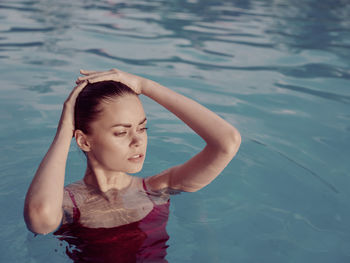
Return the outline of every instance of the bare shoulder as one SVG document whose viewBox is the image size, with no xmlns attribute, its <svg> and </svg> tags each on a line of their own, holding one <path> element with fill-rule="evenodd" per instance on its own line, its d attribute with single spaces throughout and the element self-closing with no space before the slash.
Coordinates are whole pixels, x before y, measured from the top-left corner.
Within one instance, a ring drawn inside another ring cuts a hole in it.
<svg viewBox="0 0 350 263">
<path fill-rule="evenodd" d="M 72 205 L 71 206 L 75 205 L 79 207 L 80 203 L 81 205 L 90 193 L 91 195 L 91 188 L 87 187 L 83 180 L 79 180 L 64 187 L 64 197 L 65 195 L 64 201 L 66 200 L 68 204 Z M 73 203 L 75 202 L 76 204 Z"/>
<path fill-rule="evenodd" d="M 81 192 L 87 189 L 87 188 L 83 180 L 79 180 L 79 181 L 74 182 L 64 187 L 65 190 L 69 192 L 69 191 L 73 193 L 73 194 Z"/>
<path fill-rule="evenodd" d="M 145 182 L 148 189 L 154 191 L 161 191 L 168 188 L 170 179 L 171 171 L 172 169 L 170 168 L 166 170 L 165 170 L 158 174 L 150 176 L 146 178 L 145 177 Z"/>
<path fill-rule="evenodd" d="M 64 191 L 63 202 L 62 206 L 64 214 L 63 215 L 63 223 L 71 223 L 73 219 L 73 209 L 74 207 L 78 207 L 81 205 L 85 198 L 87 194 L 87 190 L 86 186 L 83 181 L 78 181 L 64 187 Z"/>
<path fill-rule="evenodd" d="M 144 181 L 148 191 L 162 195 L 166 195 L 166 196 L 179 194 L 183 191 L 179 189 L 175 189 L 170 187 L 171 175 L 174 168 L 174 167 L 171 168 L 167 169 L 158 174 L 151 176 L 145 178 Z"/>
</svg>

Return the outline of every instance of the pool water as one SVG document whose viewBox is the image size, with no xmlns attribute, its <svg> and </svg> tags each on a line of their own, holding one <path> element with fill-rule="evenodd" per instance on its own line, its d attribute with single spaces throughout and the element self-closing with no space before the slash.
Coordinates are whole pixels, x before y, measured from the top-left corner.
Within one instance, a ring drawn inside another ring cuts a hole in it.
<svg viewBox="0 0 350 263">
<path fill-rule="evenodd" d="M 238 155 L 213 183 L 196 193 L 184 193 L 171 197 L 171 212 L 167 228 L 170 238 L 167 258 L 168 262 L 281 262 L 316 263 L 329 262 L 350 262 L 350 27 L 350 3 L 346 0 L 241 0 L 221 1 L 199 0 L 102 1 L 4 0 L 0 2 L 0 175 L 1 232 L 0 262 L 71 262 L 65 254 L 66 245 L 52 235 L 34 237 L 26 228 L 22 214 L 24 197 L 32 178 L 54 135 L 63 102 L 73 86 L 80 68 L 106 70 L 114 67 L 150 78 L 196 100 L 216 112 L 240 130 L 243 140 Z M 140 176 L 149 176 L 169 167 L 183 162 L 199 151 L 205 143 L 168 112 L 147 98 L 142 98 L 149 120 L 149 147 L 144 169 Z M 67 169 L 66 184 L 81 179 L 86 161 L 76 145 L 72 143 Z"/>
</svg>

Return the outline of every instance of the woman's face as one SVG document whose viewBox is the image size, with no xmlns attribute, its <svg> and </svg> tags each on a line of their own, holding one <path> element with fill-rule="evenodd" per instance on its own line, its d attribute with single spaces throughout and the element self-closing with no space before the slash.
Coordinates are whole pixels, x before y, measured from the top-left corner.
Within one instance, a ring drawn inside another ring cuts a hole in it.
<svg viewBox="0 0 350 263">
<path fill-rule="evenodd" d="M 115 171 L 129 173 L 138 173 L 142 168 L 146 153 L 147 145 L 146 116 L 142 104 L 137 95 L 128 94 L 108 101 L 101 102 L 102 111 L 99 115 L 98 119 L 94 121 L 90 124 L 91 132 L 87 137 L 90 145 L 90 151 L 86 153 L 91 164 L 108 171 Z"/>
</svg>

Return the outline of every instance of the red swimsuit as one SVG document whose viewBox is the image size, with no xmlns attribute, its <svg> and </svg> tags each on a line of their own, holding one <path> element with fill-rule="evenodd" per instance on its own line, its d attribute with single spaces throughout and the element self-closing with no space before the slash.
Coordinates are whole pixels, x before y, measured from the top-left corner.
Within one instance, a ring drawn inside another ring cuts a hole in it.
<svg viewBox="0 0 350 263">
<path fill-rule="evenodd" d="M 53 235 L 59 235 L 60 240 L 64 240 L 69 243 L 66 252 L 68 256 L 76 262 L 120 262 L 124 263 L 139 262 L 168 262 L 165 260 L 167 244 L 166 243 L 169 237 L 166 231 L 166 226 L 169 213 L 169 200 L 166 204 L 157 205 L 150 199 L 153 204 L 153 209 L 144 218 L 139 221 L 112 228 L 88 228 L 83 226 L 79 223 L 80 213 L 79 209 L 76 204 L 73 194 L 67 189 L 74 205 L 73 210 L 73 223 L 62 225 Z M 145 183 L 143 180 L 143 185 L 144 189 L 148 195 Z"/>
</svg>

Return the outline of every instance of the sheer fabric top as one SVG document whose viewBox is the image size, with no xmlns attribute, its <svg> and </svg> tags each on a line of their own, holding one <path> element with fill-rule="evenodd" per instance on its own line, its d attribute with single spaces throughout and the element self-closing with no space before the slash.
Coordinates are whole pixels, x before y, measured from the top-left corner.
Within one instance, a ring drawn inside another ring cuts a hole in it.
<svg viewBox="0 0 350 263">
<path fill-rule="evenodd" d="M 85 184 L 83 180 L 71 184 L 65 187 L 63 206 L 64 214 L 62 224 L 74 223 L 74 210 L 78 210 L 80 214 L 79 219 L 79 223 L 83 226 L 91 228 L 108 228 L 120 226 L 139 221 L 147 215 L 152 209 L 156 205 L 166 204 L 169 200 L 169 194 L 164 191 L 154 192 L 148 190 L 145 180 L 134 176 L 129 186 L 122 190 L 116 190 L 112 189 L 107 192 L 103 193 L 92 187 Z"/>
<path fill-rule="evenodd" d="M 145 181 L 140 178 L 137 178 L 132 181 L 130 186 L 122 191 L 112 191 L 102 194 L 97 195 L 94 189 L 86 185 L 81 181 L 72 184 L 65 188 L 64 214 L 63 223 L 59 229 L 54 233 L 61 240 L 68 242 L 66 253 L 74 262 L 122 262 L 126 263 L 130 262 L 157 262 L 162 263 L 167 262 L 165 258 L 167 246 L 166 243 L 169 237 L 166 231 L 166 226 L 169 213 L 169 195 L 164 193 L 152 193 L 148 191 Z"/>
</svg>

